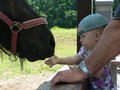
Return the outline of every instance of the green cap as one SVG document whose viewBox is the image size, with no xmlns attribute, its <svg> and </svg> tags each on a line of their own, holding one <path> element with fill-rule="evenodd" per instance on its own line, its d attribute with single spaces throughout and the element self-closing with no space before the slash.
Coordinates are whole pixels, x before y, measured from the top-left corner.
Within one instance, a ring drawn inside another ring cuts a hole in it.
<svg viewBox="0 0 120 90">
<path fill-rule="evenodd" d="M 108 22 L 107 18 L 100 14 L 91 14 L 89 15 L 82 19 L 82 20 L 79 24 L 78 26 L 84 29 L 79 32 L 78 31 L 78 35 L 82 34 L 82 33 L 94 30 L 103 26 L 105 26 L 109 23 Z"/>
</svg>

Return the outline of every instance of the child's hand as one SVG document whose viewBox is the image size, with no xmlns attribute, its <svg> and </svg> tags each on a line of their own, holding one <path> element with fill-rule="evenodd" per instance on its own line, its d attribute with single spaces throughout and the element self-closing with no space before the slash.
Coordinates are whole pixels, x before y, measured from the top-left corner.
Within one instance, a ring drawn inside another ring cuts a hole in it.
<svg viewBox="0 0 120 90">
<path fill-rule="evenodd" d="M 45 60 L 45 64 L 46 64 L 50 67 L 51 67 L 56 64 L 58 64 L 58 60 L 59 61 L 57 56 L 55 55 L 53 56 L 46 61 Z"/>
</svg>

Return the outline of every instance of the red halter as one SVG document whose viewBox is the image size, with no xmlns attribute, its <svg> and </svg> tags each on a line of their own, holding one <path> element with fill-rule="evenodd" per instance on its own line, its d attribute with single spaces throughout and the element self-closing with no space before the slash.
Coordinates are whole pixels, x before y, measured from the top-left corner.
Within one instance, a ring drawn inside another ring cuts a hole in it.
<svg viewBox="0 0 120 90">
<path fill-rule="evenodd" d="M 16 48 L 17 40 L 18 32 L 21 30 L 27 29 L 33 27 L 43 24 L 48 24 L 45 18 L 39 18 L 31 20 L 26 21 L 22 23 L 14 21 L 13 21 L 10 19 L 4 14 L 0 11 L 0 19 L 6 23 L 10 28 L 12 32 L 12 36 L 11 39 L 12 37 L 11 42 L 11 48 L 14 55 L 16 55 Z M 19 30 L 15 30 L 14 27 L 17 27 L 18 29 Z"/>
</svg>

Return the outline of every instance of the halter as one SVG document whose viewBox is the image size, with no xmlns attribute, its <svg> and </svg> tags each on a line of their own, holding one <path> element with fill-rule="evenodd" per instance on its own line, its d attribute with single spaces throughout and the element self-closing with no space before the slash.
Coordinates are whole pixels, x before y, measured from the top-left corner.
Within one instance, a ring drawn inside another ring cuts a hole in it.
<svg viewBox="0 0 120 90">
<path fill-rule="evenodd" d="M 42 24 L 48 24 L 45 18 L 39 18 L 31 20 L 26 21 L 22 23 L 15 21 L 13 21 L 7 17 L 4 13 L 0 11 L 0 19 L 8 25 L 12 33 L 11 40 L 11 46 L 12 52 L 16 57 L 16 47 L 18 35 L 19 31 L 34 27 Z"/>
</svg>

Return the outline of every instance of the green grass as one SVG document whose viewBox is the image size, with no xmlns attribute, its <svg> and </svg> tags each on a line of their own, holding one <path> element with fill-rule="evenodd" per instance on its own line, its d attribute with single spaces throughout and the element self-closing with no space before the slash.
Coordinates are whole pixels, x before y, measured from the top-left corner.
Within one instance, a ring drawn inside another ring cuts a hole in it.
<svg viewBox="0 0 120 90">
<path fill-rule="evenodd" d="M 41 73 L 48 72 L 54 72 L 58 70 L 58 69 L 62 67 L 62 65 L 57 65 L 51 68 L 44 64 L 44 61 L 28 62 L 27 59 L 24 63 L 24 69 L 25 70 L 21 71 L 19 63 L 19 61 L 13 62 L 9 61 L 8 56 L 7 57 L 4 53 L 3 55 L 3 60 L 0 60 L 0 79 L 4 78 L 8 78 L 20 75 L 27 74 L 37 74 L 43 72 Z M 72 29 L 65 29 L 63 28 L 55 27 L 50 29 L 52 30 L 52 31 L 55 38 L 56 45 L 55 50 L 55 54 L 60 57 L 62 57 L 74 55 L 76 54 L 77 45 L 75 44 L 77 43 L 76 38 L 77 37 L 76 34 L 76 28 Z"/>
</svg>

